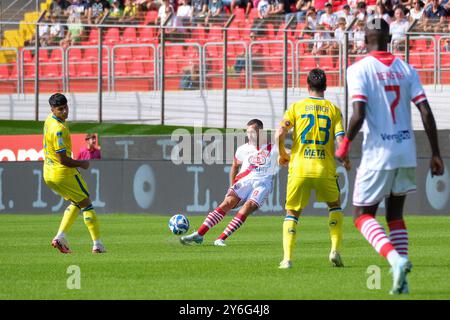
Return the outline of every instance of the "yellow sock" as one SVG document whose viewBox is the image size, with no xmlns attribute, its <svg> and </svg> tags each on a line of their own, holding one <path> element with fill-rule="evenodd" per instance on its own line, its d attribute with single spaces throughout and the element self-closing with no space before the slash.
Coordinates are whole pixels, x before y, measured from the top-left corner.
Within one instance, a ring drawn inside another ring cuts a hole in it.
<svg viewBox="0 0 450 320">
<path fill-rule="evenodd" d="M 288 260 L 292 260 L 292 254 L 296 244 L 296 229 L 298 221 L 298 218 L 294 216 L 286 216 L 283 225 L 283 241 L 284 259 L 282 259 L 286 261 Z"/>
<path fill-rule="evenodd" d="M 84 221 L 88 229 L 92 239 L 94 241 L 98 240 L 100 237 L 99 225 L 95 211 L 92 205 L 82 209 L 83 213 Z"/>
<path fill-rule="evenodd" d="M 343 215 L 341 207 L 336 207 L 334 208 L 330 208 L 329 211 L 329 227 L 331 242 L 331 251 L 340 251 L 341 247 L 343 231 Z"/>
<path fill-rule="evenodd" d="M 59 227 L 58 234 L 64 234 L 68 232 L 75 221 L 80 211 L 80 207 L 74 204 L 70 204 L 66 209 L 62 220 Z"/>
</svg>

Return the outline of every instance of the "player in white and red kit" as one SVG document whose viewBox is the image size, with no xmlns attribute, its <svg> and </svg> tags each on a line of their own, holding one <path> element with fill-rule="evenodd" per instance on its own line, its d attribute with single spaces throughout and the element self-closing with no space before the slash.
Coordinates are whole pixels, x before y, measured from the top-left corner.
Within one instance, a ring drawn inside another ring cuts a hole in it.
<svg viewBox="0 0 450 320">
<path fill-rule="evenodd" d="M 416 159 L 416 149 L 411 120 L 411 102 L 415 103 L 421 114 L 423 123 L 431 145 L 432 155 L 430 166 L 432 175 L 442 175 L 444 169 L 439 150 L 435 121 L 416 70 L 407 63 L 387 52 L 387 45 L 390 41 L 389 26 L 383 19 L 373 19 L 367 24 L 365 40 L 369 52 L 368 56 L 348 68 L 347 74 L 349 93 L 353 106 L 353 112 L 344 141 L 336 152 L 336 157 L 342 159 L 349 154 L 350 143 L 363 126 L 364 138 L 362 148 L 362 159 L 356 175 L 353 198 L 355 225 L 379 254 L 386 258 L 392 267 L 394 281 L 391 294 L 409 293 L 406 275 L 413 268 L 408 258 L 408 234 L 403 217 L 403 207 L 406 194 L 416 189 L 415 177 Z M 386 218 L 390 231 L 389 237 L 375 218 L 378 205 L 386 197 Z"/>
<path fill-rule="evenodd" d="M 264 202 L 272 190 L 273 186 L 273 178 L 278 170 L 278 148 L 277 144 L 268 144 L 263 133 L 263 123 L 257 119 L 252 119 L 247 124 L 247 134 L 249 142 L 239 147 L 236 151 L 230 174 L 230 187 L 223 201 L 216 209 L 209 213 L 203 223 L 197 231 L 189 235 L 180 238 L 181 244 L 189 244 L 193 242 L 200 244 L 203 242 L 203 238 L 206 232 L 221 221 L 230 210 L 241 205 L 242 206 L 236 215 L 228 225 L 220 236 L 215 240 L 214 245 L 219 246 L 225 246 L 225 240 L 233 233 L 240 228 L 250 214 L 257 210 Z"/>
</svg>

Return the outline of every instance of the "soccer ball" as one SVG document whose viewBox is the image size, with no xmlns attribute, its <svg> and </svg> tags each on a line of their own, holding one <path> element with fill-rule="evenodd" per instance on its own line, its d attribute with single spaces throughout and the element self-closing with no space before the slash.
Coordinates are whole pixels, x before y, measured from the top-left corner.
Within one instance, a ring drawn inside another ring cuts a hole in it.
<svg viewBox="0 0 450 320">
<path fill-rule="evenodd" d="M 169 223 L 168 225 L 171 232 L 176 235 L 180 235 L 185 233 L 188 231 L 189 227 L 189 221 L 184 215 L 180 214 L 176 214 L 170 218 Z"/>
</svg>

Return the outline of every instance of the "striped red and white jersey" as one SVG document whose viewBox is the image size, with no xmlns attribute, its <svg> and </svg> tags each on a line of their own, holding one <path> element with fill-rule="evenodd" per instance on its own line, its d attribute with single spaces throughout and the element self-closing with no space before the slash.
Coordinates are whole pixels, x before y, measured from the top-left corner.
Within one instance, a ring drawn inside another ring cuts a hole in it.
<svg viewBox="0 0 450 320">
<path fill-rule="evenodd" d="M 427 99 L 423 88 L 416 70 L 404 61 L 387 52 L 381 51 L 372 51 L 368 56 L 349 67 L 347 71 L 347 78 L 349 94 L 352 102 L 361 101 L 366 103 L 365 119 L 363 127 L 364 137 L 362 149 L 363 153 L 360 167 L 373 170 L 387 170 L 405 167 L 416 167 L 416 149 L 411 117 L 411 102 L 418 103 Z"/>
<path fill-rule="evenodd" d="M 278 157 L 278 147 L 274 144 L 268 144 L 262 145 L 259 149 L 255 146 L 247 143 L 237 148 L 235 155 L 235 159 L 241 166 L 240 170 L 233 183 L 235 183 L 244 179 L 260 179 L 258 180 L 271 179 L 277 173 L 278 165 L 277 161 Z"/>
</svg>

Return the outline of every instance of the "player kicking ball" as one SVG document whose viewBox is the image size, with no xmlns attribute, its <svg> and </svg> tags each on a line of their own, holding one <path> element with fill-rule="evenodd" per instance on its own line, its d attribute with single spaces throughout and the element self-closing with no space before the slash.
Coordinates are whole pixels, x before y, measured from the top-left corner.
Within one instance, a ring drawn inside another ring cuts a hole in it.
<svg viewBox="0 0 450 320">
<path fill-rule="evenodd" d="M 277 157 L 278 159 L 278 148 L 276 144 L 268 144 L 266 137 L 263 133 L 263 123 L 257 119 L 252 119 L 247 124 L 247 136 L 249 142 L 239 147 L 236 151 L 230 173 L 230 188 L 223 201 L 216 209 L 209 213 L 203 223 L 197 231 L 189 235 L 180 237 L 180 242 L 185 245 L 193 243 L 201 244 L 206 233 L 221 221 L 229 211 L 238 206 L 242 205 L 238 212 L 228 225 L 220 236 L 214 242 L 214 246 L 225 246 L 225 240 L 229 237 L 241 227 L 251 213 L 257 210 L 264 202 L 272 190 L 273 186 L 273 179 L 278 170 Z"/>
<path fill-rule="evenodd" d="M 44 161 L 43 174 L 45 183 L 55 192 L 72 203 L 66 209 L 57 234 L 51 245 L 62 253 L 71 253 L 67 241 L 66 236 L 81 210 L 83 214 L 84 220 L 93 241 L 92 253 L 104 253 L 106 251 L 100 239 L 99 225 L 95 211 L 90 200 L 87 186 L 77 168 L 89 169 L 89 162 L 85 160 L 75 160 L 71 158 L 72 150 L 70 134 L 66 121 L 68 117 L 69 111 L 66 97 L 58 92 L 50 97 L 49 102 L 51 107 L 51 111 L 44 124 Z"/>
<path fill-rule="evenodd" d="M 393 285 L 390 294 L 410 293 L 406 276 L 411 271 L 412 265 L 408 258 L 408 233 L 403 217 L 403 208 L 406 194 L 416 190 L 415 176 L 416 172 L 416 148 L 411 119 L 411 101 L 419 109 L 429 140 L 432 152 L 430 167 L 432 175 L 443 175 L 444 168 L 439 149 L 435 121 L 423 88 L 416 70 L 402 60 L 389 53 L 387 49 L 390 42 L 389 25 L 384 19 L 373 19 L 366 26 L 365 39 L 369 53 L 367 57 L 352 65 L 347 71 L 349 94 L 352 100 L 353 112 L 346 137 L 336 152 L 336 158 L 344 159 L 349 152 L 351 142 L 363 125 L 364 139 L 362 147 L 362 158 L 356 175 L 353 198 L 354 212 L 353 216 L 355 225 L 362 234 L 378 253 L 387 259 L 392 268 L 393 278 Z M 389 237 L 375 218 L 378 205 L 384 198 L 386 202 L 386 218 L 390 231 Z"/>
</svg>

